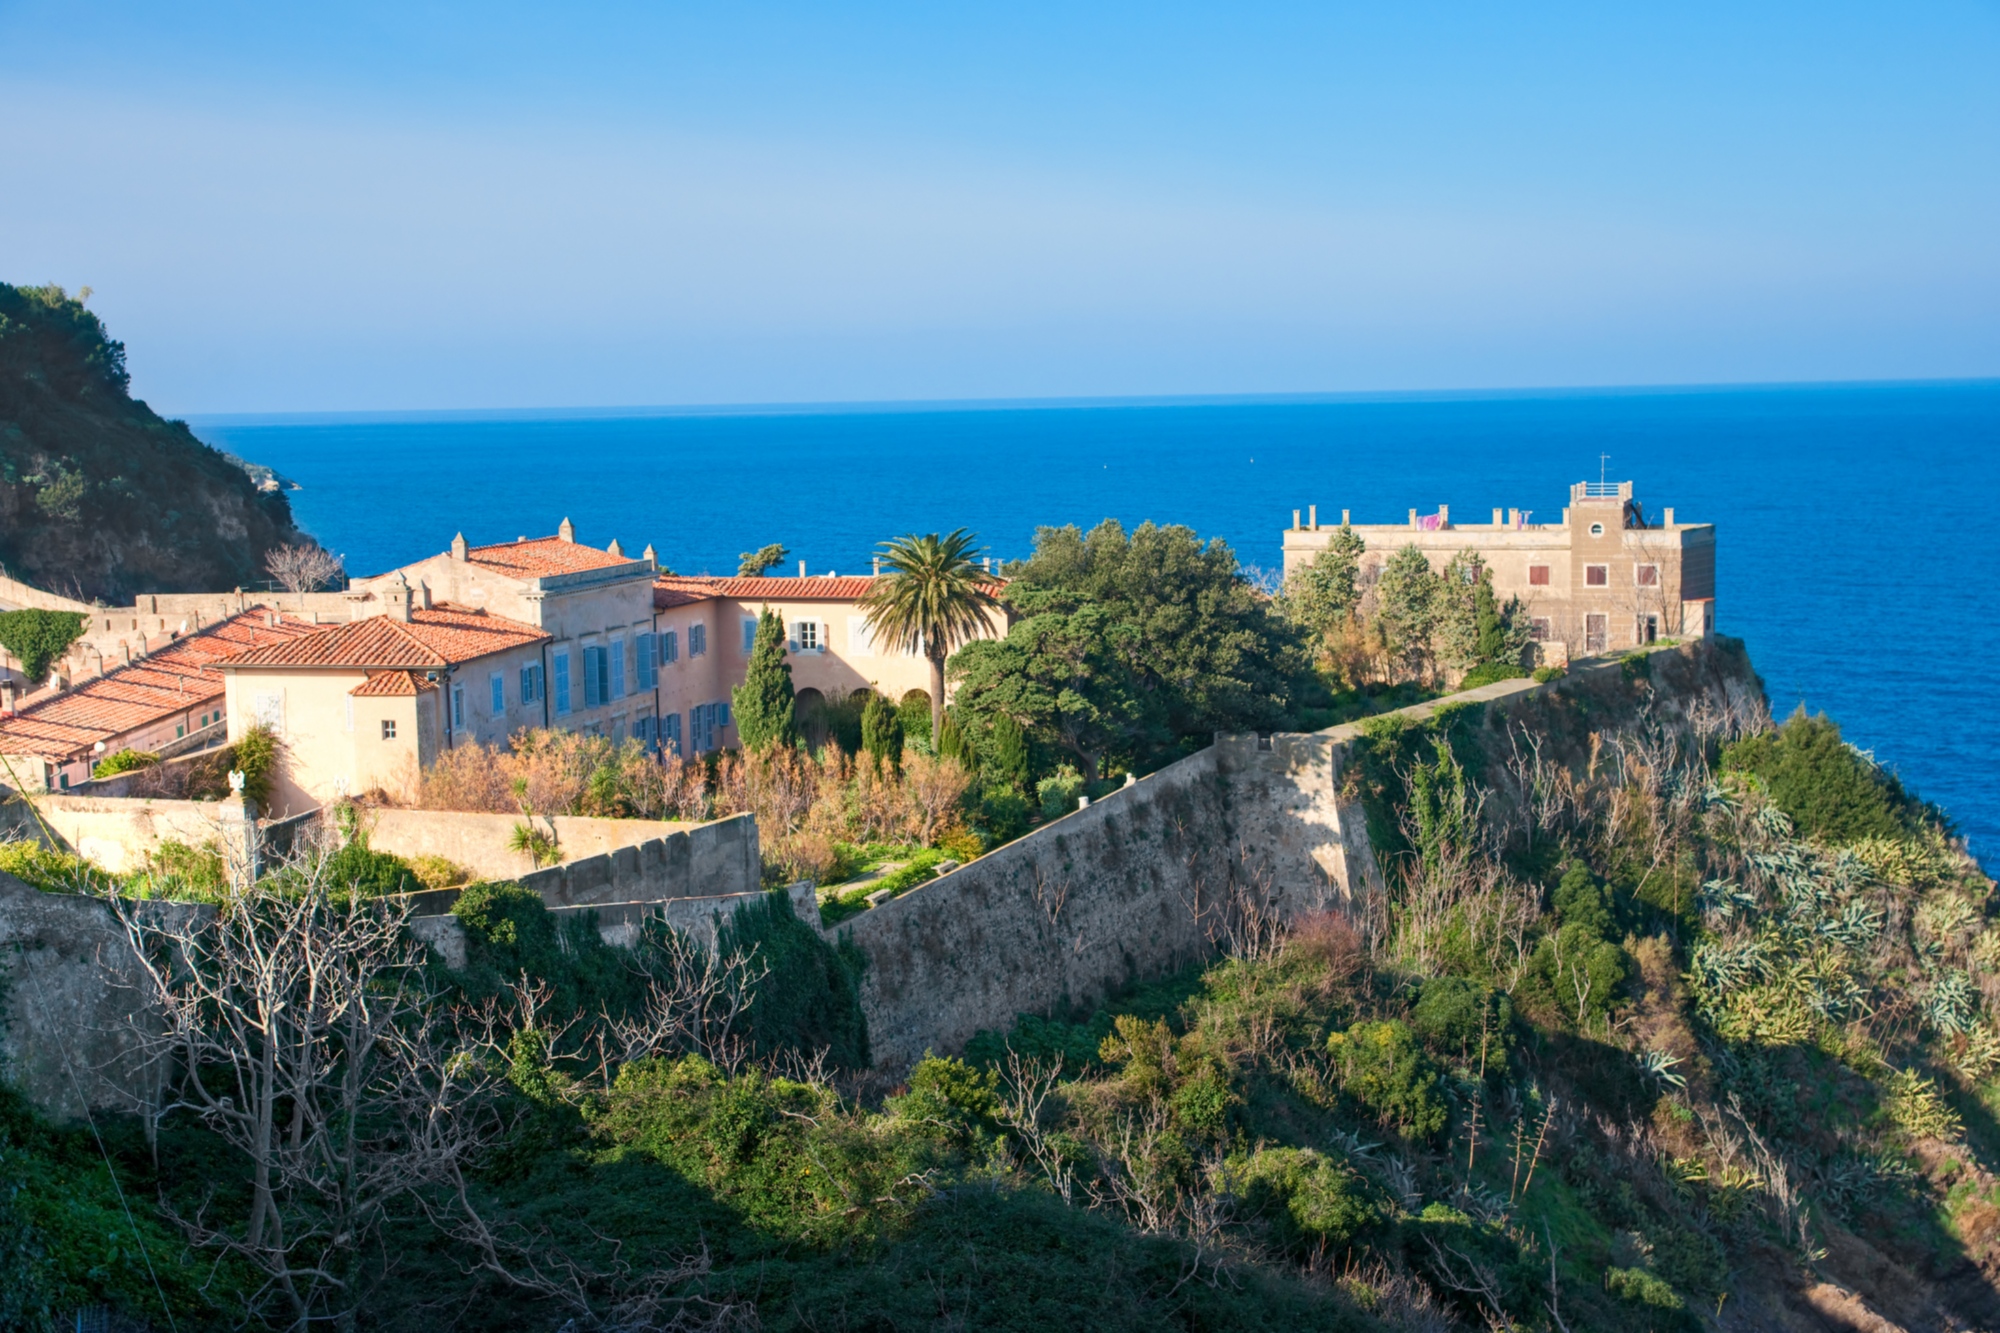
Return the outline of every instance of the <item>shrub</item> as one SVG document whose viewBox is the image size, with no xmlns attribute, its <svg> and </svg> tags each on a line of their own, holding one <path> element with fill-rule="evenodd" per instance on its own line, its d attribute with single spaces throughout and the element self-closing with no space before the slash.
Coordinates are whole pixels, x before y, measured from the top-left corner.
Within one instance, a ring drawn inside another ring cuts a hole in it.
<svg viewBox="0 0 2000 1333">
<path fill-rule="evenodd" d="M 97 868 L 81 856 L 51 850 L 35 840 L 0 841 L 0 870 L 44 892 L 78 893 L 90 877 L 98 873 Z"/>
<path fill-rule="evenodd" d="M 1489 1056 L 1502 1050 L 1507 1029 L 1513 1019 L 1511 1004 L 1506 994 L 1453 975 L 1426 980 L 1409 1019 L 1412 1028 L 1432 1050 L 1469 1060 L 1480 1054 L 1483 1046 Z"/>
<path fill-rule="evenodd" d="M 1761 781 L 1775 804 L 1789 816 L 1801 835 L 1843 845 L 1870 837 L 1895 837 L 1906 831 L 1902 812 L 1908 801 L 1898 783 L 1844 742 L 1838 726 L 1824 715 L 1808 716 L 1802 706 L 1779 729 L 1730 745 L 1724 755 L 1724 769 L 1750 774 Z"/>
<path fill-rule="evenodd" d="M 215 898 L 223 894 L 227 881 L 225 861 L 220 849 L 214 843 L 206 843 L 198 847 L 174 840 L 165 840 L 147 857 L 146 886 L 155 897 L 182 897 Z"/>
<path fill-rule="evenodd" d="M 1607 1269 L 1605 1283 L 1608 1292 L 1625 1300 L 1666 1310 L 1682 1310 L 1684 1302 L 1670 1285 L 1641 1268 L 1614 1268 Z"/>
<path fill-rule="evenodd" d="M 986 772 L 993 783 L 1026 792 L 1030 770 L 1030 754 L 1027 734 L 1018 721 L 1010 715 L 1003 713 L 995 717 L 988 735 Z"/>
<path fill-rule="evenodd" d="M 470 882 L 473 876 L 470 871 L 440 855 L 426 854 L 409 859 L 409 869 L 426 890 L 435 890 L 456 887 Z"/>
<path fill-rule="evenodd" d="M 1350 1167 L 1306 1148 L 1262 1148 L 1232 1166 L 1228 1174 L 1230 1187 L 1269 1220 L 1280 1242 L 1296 1252 L 1324 1243 L 1343 1246 L 1380 1217 L 1362 1181 Z"/>
<path fill-rule="evenodd" d="M 1459 689 L 1467 690 L 1504 680 L 1524 678 L 1528 673 L 1517 665 L 1505 662 L 1485 662 L 1476 666 L 1461 680 Z"/>
<path fill-rule="evenodd" d="M 21 663 L 22 674 L 30 684 L 40 684 L 47 676 L 51 666 L 81 634 L 87 620 L 85 614 L 35 609 L 0 612 L 0 648 L 4 648 Z"/>
<path fill-rule="evenodd" d="M 1028 831 L 1033 808 L 1026 797 L 1013 785 L 997 784 L 987 788 L 981 799 L 977 818 L 995 845 L 1017 838 Z"/>
<path fill-rule="evenodd" d="M 1047 819 L 1054 819 L 1076 809 L 1078 800 L 1085 791 L 1085 781 L 1075 768 L 1064 763 L 1049 777 L 1042 779 L 1037 785 L 1037 793 L 1042 814 Z"/>
<path fill-rule="evenodd" d="M 1568 674 L 1565 666 L 1551 664 L 1538 667 L 1532 672 L 1532 679 L 1538 683 L 1549 683 L 1563 678 Z"/>
<path fill-rule="evenodd" d="M 994 1070 L 982 1071 L 955 1058 L 940 1058 L 928 1053 L 909 1073 L 907 1092 L 888 1101 L 887 1108 L 896 1118 L 922 1136 L 963 1145 L 997 1135 L 1000 1099 L 997 1093 L 998 1073 Z"/>
<path fill-rule="evenodd" d="M 366 898 L 417 892 L 426 887 L 406 861 L 390 853 L 375 851 L 368 846 L 365 836 L 356 836 L 326 861 L 325 870 L 329 882 L 338 889 L 353 889 Z"/>
<path fill-rule="evenodd" d="M 1438 1087 L 1440 1074 L 1405 1023 L 1395 1020 L 1354 1023 L 1345 1033 L 1335 1032 L 1328 1038 L 1328 1048 L 1338 1071 L 1341 1089 L 1372 1111 L 1382 1123 L 1393 1125 L 1410 1138 L 1428 1141 L 1444 1128 L 1448 1110 Z"/>
<path fill-rule="evenodd" d="M 927 692 L 920 689 L 911 689 L 905 693 L 895 710 L 903 735 L 911 741 L 927 747 L 931 745 L 931 701 Z"/>
<path fill-rule="evenodd" d="M 157 753 L 126 748 L 112 753 L 97 762 L 93 768 L 93 776 L 99 778 L 109 777 L 117 774 L 155 766 L 161 761 Z"/>
<path fill-rule="evenodd" d="M 869 755 L 876 773 L 893 772 L 899 769 L 904 745 L 905 732 L 899 717 L 899 712 L 879 695 L 871 693 L 864 708 L 862 718 L 862 747 Z"/>
</svg>

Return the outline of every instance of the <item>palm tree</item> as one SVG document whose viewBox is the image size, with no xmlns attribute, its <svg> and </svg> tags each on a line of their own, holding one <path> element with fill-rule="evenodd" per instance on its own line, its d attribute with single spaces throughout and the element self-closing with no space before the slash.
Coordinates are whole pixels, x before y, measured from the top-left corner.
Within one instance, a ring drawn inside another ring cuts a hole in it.
<svg viewBox="0 0 2000 1333">
<path fill-rule="evenodd" d="M 931 666 L 932 737 L 941 734 L 947 657 L 959 644 L 981 635 L 989 626 L 987 612 L 1000 604 L 985 588 L 991 577 L 971 558 L 976 538 L 962 527 L 949 535 L 910 535 L 882 544 L 884 572 L 861 602 L 870 632 L 877 642 L 899 651 L 924 654 Z"/>
</svg>

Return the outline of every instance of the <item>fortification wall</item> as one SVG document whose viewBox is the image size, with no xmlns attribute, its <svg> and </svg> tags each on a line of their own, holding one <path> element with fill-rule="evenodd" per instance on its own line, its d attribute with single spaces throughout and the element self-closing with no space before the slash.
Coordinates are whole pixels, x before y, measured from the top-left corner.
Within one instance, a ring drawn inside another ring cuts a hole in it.
<svg viewBox="0 0 2000 1333">
<path fill-rule="evenodd" d="M 139 1048 L 144 1025 L 156 1021 L 142 1002 L 138 961 L 124 931 L 104 902 L 93 898 L 44 893 L 0 871 L 0 1075 L 47 1113 L 65 1121 L 81 1118 L 87 1110 L 140 1111 L 156 1105 L 165 1070 L 145 1060 Z M 182 904 L 148 904 L 145 909 L 162 914 L 199 913 L 208 909 Z"/>
<path fill-rule="evenodd" d="M 477 878 L 513 880 L 536 872 L 532 856 L 509 847 L 515 827 L 523 821 L 519 815 L 426 811 L 382 808 L 367 810 L 364 819 L 372 848 L 408 858 L 436 854 L 472 871 Z M 694 822 L 557 816 L 550 819 L 536 818 L 536 827 L 555 832 L 562 857 L 567 861 L 584 859 L 704 827 Z"/>
</svg>

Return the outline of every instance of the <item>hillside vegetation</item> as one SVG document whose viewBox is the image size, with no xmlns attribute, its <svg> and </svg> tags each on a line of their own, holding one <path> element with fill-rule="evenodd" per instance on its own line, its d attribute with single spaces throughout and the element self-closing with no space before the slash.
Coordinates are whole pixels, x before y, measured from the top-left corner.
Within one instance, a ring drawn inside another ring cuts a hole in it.
<svg viewBox="0 0 2000 1333">
<path fill-rule="evenodd" d="M 124 345 L 110 338 L 99 319 L 57 287 L 15 287 L 0 282 L 0 564 L 10 576 L 63 595 L 118 604 L 146 592 L 223 590 L 262 582 L 267 552 L 298 537 L 288 503 L 281 493 L 259 491 L 240 465 L 196 439 L 183 423 L 166 421 L 129 394 Z"/>
<path fill-rule="evenodd" d="M 1389 891 L 1351 915 L 1233 920 L 1221 954 L 1085 1013 L 1044 1011 L 890 1081 L 870 1070 L 854 957 L 796 921 L 776 894 L 704 952 L 657 930 L 622 952 L 512 886 L 473 886 L 458 902 L 468 964 L 456 974 L 395 948 L 343 961 L 370 1014 L 367 1042 L 283 1005 L 285 1067 L 323 1071 L 270 1105 L 264 1132 L 220 1093 L 260 1066 L 256 1048 L 208 1047 L 203 1078 L 149 1146 L 138 1125 L 102 1125 L 131 1223 L 87 1130 L 55 1131 L 16 1104 L 0 1105 L 0 1257 L 11 1318 L 42 1328 L 92 1304 L 162 1328 L 341 1326 L 415 1330 L 1368 1329 L 1967 1329 L 2000 1327 L 2000 990 L 1993 888 L 1944 823 L 1818 717 L 1773 726 L 1739 644 L 1640 655 L 1539 696 L 1374 720 L 1342 779 L 1365 810 Z M 253 991 L 315 940 L 394 937 L 394 899 L 346 896 L 354 849 L 286 868 L 229 914 Z M 219 935 L 203 966 L 226 969 L 231 937 Z"/>
</svg>

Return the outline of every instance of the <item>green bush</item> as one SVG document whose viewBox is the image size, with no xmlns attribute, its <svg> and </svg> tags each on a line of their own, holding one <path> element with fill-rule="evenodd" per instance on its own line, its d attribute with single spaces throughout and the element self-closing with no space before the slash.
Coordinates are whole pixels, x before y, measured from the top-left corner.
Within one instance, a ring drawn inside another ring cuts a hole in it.
<svg viewBox="0 0 2000 1333">
<path fill-rule="evenodd" d="M 371 849 L 364 836 L 357 836 L 327 859 L 324 869 L 330 883 L 338 891 L 352 890 L 367 898 L 419 892 L 426 887 L 405 860 L 392 854 Z"/>
<path fill-rule="evenodd" d="M 1907 831 L 1909 801 L 1899 783 L 1845 743 L 1837 725 L 1823 714 L 1809 717 L 1802 706 L 1780 728 L 1730 745 L 1724 755 L 1724 770 L 1753 775 L 1765 787 L 1774 803 L 1789 816 L 1801 835 L 1843 846 L 1870 837 L 1896 837 Z"/>
<path fill-rule="evenodd" d="M 1532 679 L 1538 683 L 1549 683 L 1563 678 L 1567 675 L 1566 667 L 1552 664 L 1535 668 L 1532 673 Z"/>
<path fill-rule="evenodd" d="M 1504 1051 L 1506 1034 L 1513 1017 L 1511 1003 L 1504 993 L 1457 976 L 1441 976 L 1425 981 L 1410 1017 L 1411 1027 L 1431 1050 L 1467 1061 L 1478 1061 L 1483 1047 L 1489 1060 Z"/>
<path fill-rule="evenodd" d="M 1369 1197 L 1366 1186 L 1352 1168 L 1306 1148 L 1262 1148 L 1232 1166 L 1228 1173 L 1229 1185 L 1253 1209 L 1269 1220 L 1280 1243 L 1297 1253 L 1322 1244 L 1343 1245 L 1379 1219 L 1380 1213 Z"/>
<path fill-rule="evenodd" d="M 40 684 L 47 676 L 51 666 L 81 634 L 87 620 L 85 614 L 35 609 L 0 612 L 0 646 L 20 660 L 23 676 L 32 684 Z"/>
<path fill-rule="evenodd" d="M 108 754 L 93 766 L 93 777 L 103 778 L 130 771 L 157 766 L 160 761 L 159 754 L 152 752 L 135 750 L 127 748 Z"/>
<path fill-rule="evenodd" d="M 859 997 L 859 983 L 866 959 L 852 943 L 829 944 L 815 928 L 797 919 L 785 894 L 772 892 L 742 907 L 721 927 L 715 949 L 723 958 L 741 950 L 767 971 L 754 986 L 743 1034 L 756 1055 L 774 1055 L 786 1049 L 810 1056 L 824 1050 L 835 1068 L 864 1069 L 870 1061 L 867 1028 Z"/>
<path fill-rule="evenodd" d="M 1055 819 L 1078 808 L 1076 804 L 1085 791 L 1085 781 L 1075 768 L 1064 763 L 1050 776 L 1041 780 L 1036 786 L 1041 813 L 1045 819 Z"/>
<path fill-rule="evenodd" d="M 978 821 L 994 845 L 1017 839 L 1029 830 L 1033 807 L 1019 789 L 1007 784 L 996 784 L 986 789 L 980 800 Z"/>
<path fill-rule="evenodd" d="M 1662 1309 L 1679 1311 L 1685 1307 L 1683 1301 L 1670 1285 L 1643 1269 L 1614 1267 L 1607 1270 L 1605 1280 L 1606 1290 L 1625 1300 Z"/>
<path fill-rule="evenodd" d="M 32 839 L 0 841 L 0 870 L 44 892 L 74 893 L 91 878 L 101 873 L 92 863 L 75 854 L 53 851 Z"/>
<path fill-rule="evenodd" d="M 1459 689 L 1467 690 L 1504 680 L 1525 678 L 1528 674 L 1524 669 L 1512 663 L 1495 661 L 1483 663 L 1474 667 L 1460 682 Z"/>
<path fill-rule="evenodd" d="M 978 1069 L 956 1058 L 942 1058 L 927 1054 L 910 1072 L 906 1093 L 888 1100 L 887 1109 L 901 1122 L 920 1136 L 961 1145 L 996 1137 L 999 1131 L 997 1117 L 1001 1107 L 997 1071 Z"/>
<path fill-rule="evenodd" d="M 1341 1089 L 1370 1110 L 1384 1125 L 1392 1125 L 1412 1139 L 1432 1140 L 1446 1126 L 1447 1106 L 1439 1089 L 1439 1070 L 1422 1049 L 1409 1026 L 1393 1019 L 1375 1022 L 1357 1022 L 1344 1033 L 1333 1032 L 1326 1043 L 1337 1068 Z"/>
</svg>

